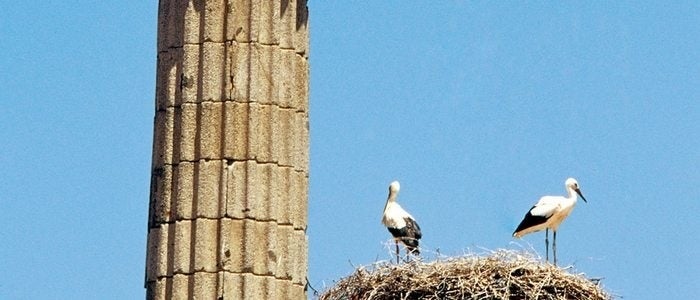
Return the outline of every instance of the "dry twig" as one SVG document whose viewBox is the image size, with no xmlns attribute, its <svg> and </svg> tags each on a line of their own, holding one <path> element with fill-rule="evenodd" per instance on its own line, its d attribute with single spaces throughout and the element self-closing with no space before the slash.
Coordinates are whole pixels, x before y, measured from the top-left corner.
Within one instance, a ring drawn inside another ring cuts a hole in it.
<svg viewBox="0 0 700 300">
<path fill-rule="evenodd" d="M 321 300 L 398 299 L 613 299 L 610 295 L 601 288 L 598 281 L 588 279 L 582 274 L 572 274 L 561 268 L 539 261 L 529 253 L 506 250 L 498 250 L 484 256 L 472 254 L 430 262 L 413 261 L 409 263 L 397 265 L 381 262 L 365 268 L 357 268 L 353 274 L 339 281 L 337 285 L 324 292 L 320 297 Z"/>
</svg>

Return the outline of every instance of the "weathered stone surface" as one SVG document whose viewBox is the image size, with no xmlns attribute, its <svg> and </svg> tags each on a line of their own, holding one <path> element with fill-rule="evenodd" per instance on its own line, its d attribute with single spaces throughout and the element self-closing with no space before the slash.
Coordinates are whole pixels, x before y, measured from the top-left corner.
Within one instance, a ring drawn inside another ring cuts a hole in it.
<svg viewBox="0 0 700 300">
<path fill-rule="evenodd" d="M 194 271 L 198 272 L 202 271 L 207 272 L 218 272 L 218 246 L 219 242 L 218 231 L 218 226 L 219 220 L 217 219 L 198 218 L 194 222 L 195 237 L 194 246 Z"/>
<path fill-rule="evenodd" d="M 226 8 L 227 0 L 206 0 L 204 4 L 203 20 L 204 24 L 203 41 L 223 42 L 224 40 L 225 21 L 227 13 Z"/>
<path fill-rule="evenodd" d="M 280 205 L 284 206 L 280 189 L 283 188 L 284 180 L 283 168 L 271 163 L 262 164 L 252 161 L 247 161 L 243 163 L 234 162 L 229 168 L 228 184 L 228 200 L 227 215 L 237 218 L 247 218 L 264 221 L 275 221 L 279 222 L 282 216 L 280 214 L 285 213 Z M 247 188 L 241 189 L 240 181 L 247 183 Z"/>
<path fill-rule="evenodd" d="M 276 299 L 293 299 L 295 298 L 290 298 L 290 291 L 292 287 L 292 283 L 288 280 L 284 279 L 276 279 L 274 282 L 275 287 L 274 287 L 276 295 L 278 298 Z"/>
<path fill-rule="evenodd" d="M 301 230 L 294 230 L 291 237 L 289 257 L 293 257 L 294 259 L 290 261 L 292 269 L 292 283 L 301 285 L 305 284 L 305 282 L 307 271 L 307 247 L 308 243 L 306 237 L 305 232 Z"/>
<path fill-rule="evenodd" d="M 293 228 L 288 225 L 282 225 L 277 227 L 277 251 L 279 254 L 279 258 L 277 261 L 276 272 L 275 277 L 282 279 L 291 279 L 293 271 L 290 261 L 294 259 L 292 251 L 293 247 Z"/>
<path fill-rule="evenodd" d="M 194 218 L 194 186 L 195 162 L 182 162 L 175 166 L 173 174 L 175 179 L 174 185 L 175 187 L 175 216 L 176 220 L 188 219 L 189 220 Z"/>
<path fill-rule="evenodd" d="M 182 48 L 171 48 L 158 53 L 157 61 L 156 88 L 156 111 L 164 110 L 175 105 L 179 90 L 179 72 L 178 63 L 182 61 L 182 57 L 183 53 Z"/>
<path fill-rule="evenodd" d="M 289 164 L 281 164 L 284 165 L 291 165 L 298 171 L 306 172 L 308 168 L 308 149 L 309 145 L 308 138 L 308 115 L 302 112 L 297 112 L 286 116 L 291 124 L 288 130 L 289 138 L 288 154 Z"/>
<path fill-rule="evenodd" d="M 226 215 L 237 219 L 241 219 L 245 218 L 249 211 L 246 184 L 247 180 L 248 166 L 251 162 L 241 161 L 233 161 L 231 164 L 227 165 L 226 194 Z"/>
<path fill-rule="evenodd" d="M 199 135 L 199 157 L 196 159 L 221 159 L 222 141 L 223 143 L 222 135 L 223 107 L 223 103 L 219 102 L 204 102 L 199 105 L 200 111 L 200 123 L 198 137 Z"/>
<path fill-rule="evenodd" d="M 253 41 L 250 27 L 251 21 L 255 17 L 251 12 L 252 4 L 259 1 L 247 0 L 228 0 L 228 5 L 232 13 L 227 14 L 226 16 L 228 27 L 226 31 L 226 40 L 233 40 L 239 42 L 245 42 L 247 43 Z"/>
<path fill-rule="evenodd" d="M 276 284 L 276 280 L 275 277 L 271 276 L 264 276 L 263 279 L 265 298 L 266 299 L 281 299 L 277 294 Z"/>
<path fill-rule="evenodd" d="M 300 182 L 299 183 L 299 192 L 297 201 L 298 205 L 298 222 L 295 226 L 295 229 L 301 230 L 305 231 L 308 223 L 308 193 L 309 179 L 307 173 L 298 173 Z"/>
<path fill-rule="evenodd" d="M 291 181 L 289 195 L 290 195 L 289 202 L 289 214 L 291 222 L 294 228 L 300 230 L 305 229 L 306 225 L 305 219 L 307 214 L 304 210 L 306 207 L 306 198 L 302 198 L 306 195 L 306 187 L 307 180 L 304 173 L 297 171 L 291 172 Z"/>
<path fill-rule="evenodd" d="M 254 161 L 249 160 L 245 162 L 246 166 L 246 174 L 245 183 L 246 191 L 244 212 L 246 218 L 255 219 L 263 219 L 264 211 L 264 204 L 261 200 L 258 190 L 260 189 L 260 185 L 263 184 L 258 173 L 260 172 L 258 163 Z"/>
<path fill-rule="evenodd" d="M 175 122 L 180 126 L 176 126 L 175 135 L 175 143 L 177 143 L 177 152 L 179 155 L 179 161 L 175 161 L 172 163 L 177 163 L 183 161 L 195 161 L 196 157 L 195 150 L 196 150 L 197 134 L 199 124 L 197 116 L 198 109 L 198 105 L 193 103 L 183 103 L 179 108 L 175 110 Z"/>
<path fill-rule="evenodd" d="M 309 73 L 308 60 L 302 57 L 297 56 L 295 60 L 294 59 L 295 64 L 293 68 L 295 74 L 294 76 L 295 80 L 293 96 L 291 99 L 293 101 L 292 106 L 299 111 L 308 112 L 308 98 L 309 88 L 308 84 L 304 84 L 304 82 L 308 82 Z"/>
<path fill-rule="evenodd" d="M 179 0 L 175 1 L 159 1 L 158 33 L 158 45 L 157 47 L 159 52 L 165 51 L 170 48 L 177 48 L 182 46 L 184 42 L 182 36 L 183 36 L 184 24 L 183 20 L 185 8 L 189 1 L 183 0 Z"/>
<path fill-rule="evenodd" d="M 258 179 L 260 183 L 257 187 L 256 191 L 257 195 L 257 199 L 262 210 L 258 220 L 265 221 L 274 221 L 276 218 L 276 210 L 272 201 L 271 190 L 274 183 L 272 179 L 274 170 L 280 167 L 272 163 L 258 164 Z"/>
<path fill-rule="evenodd" d="M 268 45 L 273 45 L 278 44 L 277 31 L 279 26 L 278 23 L 280 18 L 279 15 L 279 7 L 280 3 L 277 1 L 256 1 L 256 5 L 252 6 L 256 12 L 254 14 L 257 18 L 255 25 L 258 29 L 258 40 L 261 44 Z"/>
<path fill-rule="evenodd" d="M 305 58 L 308 54 L 308 42 L 309 44 L 308 35 L 308 10 L 306 5 L 297 5 L 296 15 L 295 18 L 296 18 L 294 42 L 294 48 L 298 54 L 303 55 Z M 296 2 L 300 2 L 303 0 L 295 1 Z"/>
<path fill-rule="evenodd" d="M 282 1 L 280 9 L 280 18 L 279 25 L 277 31 L 278 36 L 279 44 L 283 49 L 294 49 L 294 36 L 296 20 L 296 5 L 295 1 Z"/>
<path fill-rule="evenodd" d="M 174 109 L 166 109 L 162 110 L 156 111 L 154 122 L 154 139 L 153 144 L 154 152 L 152 156 L 152 167 L 157 168 L 167 164 L 173 164 L 173 151 L 175 124 L 175 114 Z"/>
<path fill-rule="evenodd" d="M 220 217 L 219 206 L 222 199 L 220 193 L 224 169 L 222 160 L 201 160 L 196 163 L 196 179 L 195 181 L 197 217 L 214 218 Z"/>
<path fill-rule="evenodd" d="M 291 200 L 294 196 L 292 193 L 292 184 L 294 173 L 295 171 L 290 167 L 284 167 L 280 169 L 281 176 L 281 180 L 280 178 L 279 183 L 281 190 L 280 197 L 277 202 L 277 223 L 284 225 L 291 225 L 292 223 L 290 211 L 291 211 L 290 206 L 293 200 Z"/>
<path fill-rule="evenodd" d="M 183 38 L 185 44 L 195 44 L 199 43 L 203 40 L 203 36 L 201 34 L 205 25 L 204 22 L 204 17 L 203 13 L 204 9 L 204 3 L 207 1 L 187 1 L 187 5 L 184 11 L 184 23 Z"/>
<path fill-rule="evenodd" d="M 271 164 L 266 165 L 268 169 L 270 182 L 267 187 L 268 215 L 270 216 L 270 220 L 280 223 L 279 221 L 281 218 L 281 204 L 283 195 L 284 179 L 284 168 L 277 165 Z"/>
<path fill-rule="evenodd" d="M 172 193 L 173 173 L 171 165 L 161 165 L 161 167 L 157 168 L 152 171 L 152 183 L 150 199 L 151 221 L 150 227 L 152 226 L 168 222 L 174 221 L 174 212 L 172 209 Z"/>
<path fill-rule="evenodd" d="M 296 83 L 296 72 L 295 74 L 296 61 L 298 57 L 293 50 L 282 48 L 285 46 L 281 46 L 279 62 L 278 61 L 277 75 L 275 83 L 278 87 L 277 90 L 276 101 L 279 106 L 283 108 L 297 108 L 296 99 L 293 99 L 293 93 Z"/>
<path fill-rule="evenodd" d="M 285 299 L 306 299 L 306 296 L 305 285 L 299 284 L 293 284 L 290 289 L 289 291 L 288 298 Z"/>
<path fill-rule="evenodd" d="M 202 48 L 202 44 L 186 44 L 181 48 L 183 49 L 182 68 L 182 73 L 179 79 L 178 78 L 180 93 L 180 97 L 176 99 L 176 105 L 179 105 L 183 103 L 196 103 L 201 100 L 198 98 L 201 86 L 201 82 L 203 78 L 200 77 L 201 70 L 200 68 L 203 56 L 201 56 Z"/>
<path fill-rule="evenodd" d="M 192 293 L 193 299 L 217 299 L 222 292 L 218 280 L 218 273 L 197 272 L 193 275 L 190 276 L 194 277 L 193 279 L 193 283 Z"/>
<path fill-rule="evenodd" d="M 249 120 L 248 151 L 248 155 L 250 159 L 253 159 L 259 162 L 273 162 L 271 156 L 270 141 L 272 137 L 270 119 L 271 109 L 271 105 L 262 105 L 255 103 L 249 103 Z"/>
<path fill-rule="evenodd" d="M 278 254 L 277 251 L 277 224 L 273 222 L 267 222 L 255 221 L 246 219 L 244 227 L 245 229 L 244 236 L 245 242 L 243 267 L 244 271 L 259 275 L 274 275 L 277 265 Z"/>
<path fill-rule="evenodd" d="M 225 108 L 224 141 L 225 141 L 224 150 L 224 154 L 225 158 L 237 161 L 241 161 L 247 159 L 247 148 L 249 128 L 249 122 L 248 105 L 244 103 L 232 102 L 227 102 L 224 104 Z"/>
<path fill-rule="evenodd" d="M 275 66 L 273 65 L 274 57 L 274 53 L 279 48 L 272 46 L 255 43 L 253 44 L 249 44 L 249 53 L 251 61 L 249 88 L 249 97 L 248 101 L 263 104 L 269 104 L 272 102 L 271 93 L 273 87 L 272 82 L 273 81 L 272 70 Z"/>
<path fill-rule="evenodd" d="M 155 282 L 159 277 L 171 276 L 169 257 L 169 251 L 172 251 L 171 246 L 169 242 L 171 238 L 170 234 L 172 230 L 170 224 L 161 224 L 149 229 L 147 254 L 146 263 L 146 282 Z"/>
<path fill-rule="evenodd" d="M 239 102 L 250 102 L 250 79 L 252 75 L 251 72 L 251 64 L 256 63 L 259 61 L 254 59 L 251 54 L 251 45 L 247 43 L 241 43 L 233 42 L 228 50 L 228 59 L 231 65 L 231 77 L 230 79 L 233 83 L 231 95 L 232 95 L 232 100 Z"/>
<path fill-rule="evenodd" d="M 223 299 L 245 299 L 246 296 L 250 299 L 255 299 L 250 295 L 245 295 L 244 284 L 244 280 L 245 274 L 237 273 L 223 272 Z"/>
<path fill-rule="evenodd" d="M 294 119 L 295 113 L 293 109 L 282 109 L 280 112 L 279 127 L 283 128 L 282 132 L 279 134 L 282 141 L 280 146 L 282 150 L 280 150 L 281 152 L 279 164 L 282 166 L 293 166 L 294 160 L 294 155 L 293 151 L 294 145 L 298 142 L 295 140 Z"/>
<path fill-rule="evenodd" d="M 245 222 L 241 219 L 222 218 L 222 230 L 221 253 L 219 254 L 221 258 L 221 266 L 223 270 L 231 272 L 240 273 L 244 272 L 243 266 L 245 245 L 246 245 L 245 234 Z"/>
<path fill-rule="evenodd" d="M 176 0 L 159 2 L 157 86 L 156 90 L 151 190 L 149 208 L 146 284 L 149 299 L 305 299 L 304 285 L 307 268 L 307 244 L 306 235 L 308 184 L 308 46 L 306 1 L 195 0 Z"/>
<path fill-rule="evenodd" d="M 243 285 L 244 299 L 266 299 L 265 284 L 264 277 L 248 273 L 243 275 Z"/>
<path fill-rule="evenodd" d="M 146 299 L 161 300 L 169 300 L 168 296 L 171 292 L 172 288 L 172 278 L 168 277 L 164 278 L 161 278 L 154 281 L 150 281 L 146 283 Z"/>
<path fill-rule="evenodd" d="M 199 97 L 199 101 L 226 101 L 225 80 L 228 80 L 228 74 L 225 73 L 227 61 L 225 54 L 225 44 L 222 42 L 204 42 L 202 48 L 202 57 L 200 75 L 201 73 L 202 90 L 200 91 L 201 97 Z"/>
<path fill-rule="evenodd" d="M 192 226 L 193 228 L 193 221 L 189 220 L 182 220 L 170 225 L 175 227 L 173 239 L 174 241 L 172 252 L 173 252 L 173 259 L 172 263 L 173 267 L 173 273 L 178 274 L 190 274 L 194 271 L 193 269 L 192 252 L 194 244 Z"/>
<path fill-rule="evenodd" d="M 176 300 L 189 300 L 189 295 L 191 291 L 190 285 L 191 275 L 179 274 L 174 274 L 172 282 L 173 280 L 171 294 L 166 298 Z"/>
<path fill-rule="evenodd" d="M 242 286 L 244 297 L 239 299 L 291 299 L 278 294 L 277 291 L 277 287 L 276 278 L 269 276 L 263 276 L 251 274 L 245 274 L 241 276 L 243 280 Z M 306 298 L 298 298 L 302 300 Z"/>
</svg>

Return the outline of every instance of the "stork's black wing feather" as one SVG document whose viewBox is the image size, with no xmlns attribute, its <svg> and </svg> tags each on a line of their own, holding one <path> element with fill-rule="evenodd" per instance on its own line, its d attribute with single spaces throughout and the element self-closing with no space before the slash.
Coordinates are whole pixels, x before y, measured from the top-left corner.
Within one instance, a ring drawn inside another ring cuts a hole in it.
<svg viewBox="0 0 700 300">
<path fill-rule="evenodd" d="M 549 218 L 544 216 L 536 216 L 531 213 L 532 209 L 536 207 L 534 205 L 528 212 L 523 219 L 514 232 L 514 234 L 522 230 L 538 225 L 545 223 Z"/>
<path fill-rule="evenodd" d="M 420 227 L 414 219 L 406 217 L 404 219 L 406 223 L 406 226 L 399 228 L 388 227 L 389 232 L 391 233 L 393 237 L 401 241 L 407 248 L 410 252 L 415 254 L 419 254 L 420 252 L 418 248 L 419 244 L 419 239 L 422 238 L 422 233 Z"/>
<path fill-rule="evenodd" d="M 406 231 L 407 233 L 405 237 L 401 238 L 402 241 L 410 252 L 417 255 L 420 254 L 419 248 L 419 239 L 423 236 L 419 224 L 413 219 L 407 217 L 403 219 L 406 221 Z"/>
<path fill-rule="evenodd" d="M 406 222 L 409 233 L 409 236 L 417 240 L 421 238 L 422 238 L 422 234 L 421 229 L 419 225 L 414 219 L 410 218 L 406 217 L 408 218 L 404 218 L 405 222 Z"/>
</svg>

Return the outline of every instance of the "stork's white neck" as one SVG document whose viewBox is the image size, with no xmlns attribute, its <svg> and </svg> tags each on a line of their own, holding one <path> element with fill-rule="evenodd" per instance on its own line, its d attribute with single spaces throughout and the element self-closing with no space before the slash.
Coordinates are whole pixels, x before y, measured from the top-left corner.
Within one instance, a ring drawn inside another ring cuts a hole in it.
<svg viewBox="0 0 700 300">
<path fill-rule="evenodd" d="M 390 205 L 390 203 L 392 204 L 396 204 L 396 193 L 392 192 L 390 192 L 386 203 L 385 206 L 384 210 L 385 214 Z"/>
<path fill-rule="evenodd" d="M 567 186 L 568 197 L 565 198 L 567 203 L 565 204 L 568 204 L 564 206 L 572 205 L 576 203 L 578 198 L 578 194 L 576 192 L 573 187 Z"/>
<path fill-rule="evenodd" d="M 398 193 L 390 192 L 389 196 L 388 197 L 387 202 L 396 202 L 397 194 Z"/>
</svg>

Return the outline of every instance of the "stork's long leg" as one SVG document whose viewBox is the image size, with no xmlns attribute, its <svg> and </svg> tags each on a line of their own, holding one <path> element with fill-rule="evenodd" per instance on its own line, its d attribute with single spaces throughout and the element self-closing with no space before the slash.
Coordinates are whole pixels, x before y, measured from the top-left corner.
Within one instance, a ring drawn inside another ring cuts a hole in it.
<svg viewBox="0 0 700 300">
<path fill-rule="evenodd" d="M 555 231 L 553 231 L 553 247 L 554 263 L 555 267 L 557 264 L 556 245 L 556 240 L 557 232 Z"/>
<path fill-rule="evenodd" d="M 545 245 L 546 243 L 546 259 L 548 263 L 549 261 L 549 241 L 548 236 L 549 236 L 548 232 L 548 228 L 546 228 Z"/>
<path fill-rule="evenodd" d="M 395 240 L 396 253 L 397 259 L 397 264 L 401 263 L 400 262 L 399 259 L 400 255 L 398 242 L 399 241 Z"/>
</svg>

